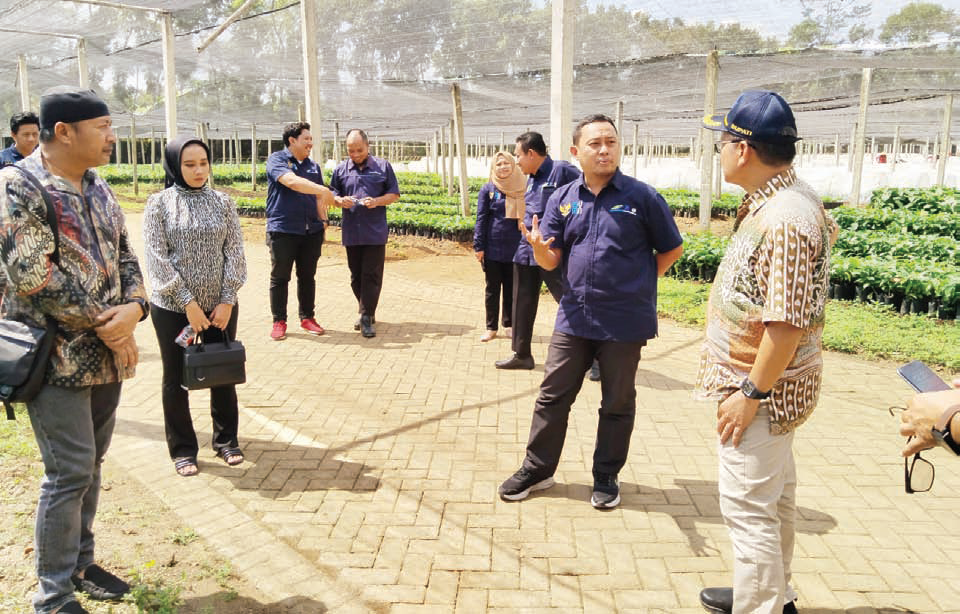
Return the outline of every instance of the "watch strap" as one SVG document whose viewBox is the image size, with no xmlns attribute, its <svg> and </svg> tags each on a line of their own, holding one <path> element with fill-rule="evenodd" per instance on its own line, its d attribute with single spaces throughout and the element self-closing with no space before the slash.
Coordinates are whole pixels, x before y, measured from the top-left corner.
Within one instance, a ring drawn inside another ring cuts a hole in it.
<svg viewBox="0 0 960 614">
<path fill-rule="evenodd" d="M 956 404 L 947 408 L 937 421 L 934 427 L 936 430 L 943 432 L 949 431 L 950 424 L 954 416 L 958 413 L 960 413 L 960 404 Z"/>
</svg>

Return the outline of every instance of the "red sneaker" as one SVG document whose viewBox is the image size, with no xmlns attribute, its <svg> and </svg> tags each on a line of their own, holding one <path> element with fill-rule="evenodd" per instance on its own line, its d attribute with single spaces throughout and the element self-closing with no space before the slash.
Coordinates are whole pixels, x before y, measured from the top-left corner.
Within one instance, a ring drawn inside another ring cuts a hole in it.
<svg viewBox="0 0 960 614">
<path fill-rule="evenodd" d="M 285 321 L 278 321 L 274 322 L 270 336 L 273 340 L 277 341 L 285 339 L 286 335 L 286 330 L 287 326 Z"/>
<path fill-rule="evenodd" d="M 314 318 L 306 318 L 301 321 L 301 328 L 308 332 L 316 335 L 320 335 L 324 334 L 325 330 L 323 327 L 318 324 Z"/>
</svg>

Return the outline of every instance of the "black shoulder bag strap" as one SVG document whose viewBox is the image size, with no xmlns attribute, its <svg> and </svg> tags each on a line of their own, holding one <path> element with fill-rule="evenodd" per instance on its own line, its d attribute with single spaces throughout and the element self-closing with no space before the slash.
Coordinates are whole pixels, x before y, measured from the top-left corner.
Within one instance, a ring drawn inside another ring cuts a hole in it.
<svg viewBox="0 0 960 614">
<path fill-rule="evenodd" d="M 60 254 L 59 247 L 60 243 L 58 221 L 55 207 L 51 197 L 47 190 L 34 175 L 25 169 L 18 165 L 10 165 L 10 168 L 14 168 L 22 174 L 40 193 L 44 201 L 46 208 L 46 221 L 52 232 L 54 240 L 54 249 L 50 257 L 55 266 L 59 266 L 60 262 Z M 46 320 L 48 334 L 55 334 L 57 323 L 51 316 L 47 315 Z M 4 401 L 7 419 L 11 420 L 15 419 L 13 407 L 9 402 Z"/>
</svg>

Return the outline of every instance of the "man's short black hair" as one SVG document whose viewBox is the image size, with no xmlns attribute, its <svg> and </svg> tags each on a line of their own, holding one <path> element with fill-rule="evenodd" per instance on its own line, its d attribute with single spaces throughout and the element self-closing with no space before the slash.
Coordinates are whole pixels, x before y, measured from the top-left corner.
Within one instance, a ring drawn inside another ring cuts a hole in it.
<svg viewBox="0 0 960 614">
<path fill-rule="evenodd" d="M 603 114 L 593 114 L 585 117 L 579 121 L 574 130 L 573 135 L 573 145 L 578 146 L 580 136 L 584 127 L 592 123 L 603 122 L 609 123 L 614 129 L 615 133 L 617 133 L 616 123 L 609 117 Z"/>
<path fill-rule="evenodd" d="M 30 111 L 14 114 L 10 120 L 10 125 L 11 133 L 17 134 L 21 126 L 28 124 L 35 124 L 39 130 L 40 124 L 38 115 Z"/>
<path fill-rule="evenodd" d="M 290 145 L 289 138 L 298 138 L 304 130 L 310 130 L 310 124 L 307 122 L 293 122 L 285 125 L 283 131 L 283 142 L 285 147 Z"/>
<path fill-rule="evenodd" d="M 369 144 L 369 140 L 367 135 L 364 130 L 357 128 L 353 128 L 348 130 L 344 138 L 346 141 L 350 136 L 354 132 L 358 133 L 365 144 Z"/>
<path fill-rule="evenodd" d="M 769 166 L 780 166 L 792 163 L 796 155 L 796 145 L 794 142 L 786 143 L 768 143 L 756 141 L 748 141 L 756 152 L 761 162 Z"/>
<path fill-rule="evenodd" d="M 520 145 L 522 152 L 526 153 L 532 150 L 541 156 L 547 156 L 547 148 L 542 135 L 538 132 L 533 131 L 529 131 L 522 134 L 516 138 L 516 142 Z"/>
</svg>

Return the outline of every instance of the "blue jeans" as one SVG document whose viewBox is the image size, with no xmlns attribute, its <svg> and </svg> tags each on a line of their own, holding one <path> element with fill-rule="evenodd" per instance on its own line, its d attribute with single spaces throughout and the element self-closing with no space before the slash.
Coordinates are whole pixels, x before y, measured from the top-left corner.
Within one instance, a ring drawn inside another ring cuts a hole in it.
<svg viewBox="0 0 960 614">
<path fill-rule="evenodd" d="M 44 465 L 44 471 L 37 511 L 35 538 L 35 554 L 39 587 L 33 601 L 36 612 L 46 614 L 75 599 L 71 576 L 94 562 L 94 538 L 92 527 L 97 510 L 102 462 L 112 437 L 121 387 L 119 383 L 78 388 L 68 388 L 45 385 L 35 399 L 26 405 Z"/>
</svg>

